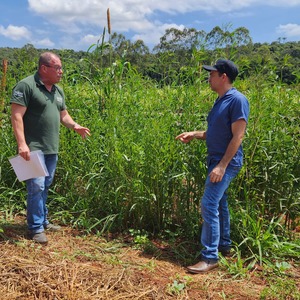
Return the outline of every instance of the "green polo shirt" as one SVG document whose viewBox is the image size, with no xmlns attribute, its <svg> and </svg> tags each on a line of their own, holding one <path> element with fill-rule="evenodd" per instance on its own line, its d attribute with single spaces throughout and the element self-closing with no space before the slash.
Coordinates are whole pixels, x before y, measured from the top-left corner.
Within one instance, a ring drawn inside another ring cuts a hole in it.
<svg viewBox="0 0 300 300">
<path fill-rule="evenodd" d="M 59 145 L 60 112 L 66 109 L 65 101 L 65 97 L 62 89 L 56 85 L 53 85 L 51 92 L 48 91 L 39 77 L 38 73 L 34 74 L 22 80 L 14 87 L 10 103 L 18 104 L 27 107 L 27 109 L 23 117 L 25 140 L 31 151 L 36 150 L 41 150 L 45 154 L 58 154 Z"/>
</svg>

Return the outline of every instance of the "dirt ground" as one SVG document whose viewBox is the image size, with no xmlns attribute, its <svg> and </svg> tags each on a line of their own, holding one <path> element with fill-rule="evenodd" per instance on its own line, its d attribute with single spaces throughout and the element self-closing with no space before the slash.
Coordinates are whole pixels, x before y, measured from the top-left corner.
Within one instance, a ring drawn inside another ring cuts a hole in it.
<svg viewBox="0 0 300 300">
<path fill-rule="evenodd" d="M 168 247 L 162 248 L 159 256 L 148 255 L 143 251 L 138 249 L 120 239 L 107 239 L 93 235 L 87 236 L 76 230 L 64 226 L 61 232 L 47 233 L 49 241 L 48 245 L 42 246 L 34 243 L 26 238 L 26 227 L 24 218 L 20 218 L 12 222 L 2 225 L 3 231 L 0 235 L 0 300 L 22 300 L 45 299 L 57 300 L 66 299 L 70 300 L 117 299 L 222 299 L 261 299 L 261 292 L 269 285 L 259 271 L 254 270 L 241 279 L 231 276 L 223 265 L 207 274 L 193 275 L 186 272 L 184 266 L 172 259 Z M 296 276 L 300 276 L 300 270 L 294 270 Z M 293 299 L 292 295 L 285 299 Z"/>
</svg>

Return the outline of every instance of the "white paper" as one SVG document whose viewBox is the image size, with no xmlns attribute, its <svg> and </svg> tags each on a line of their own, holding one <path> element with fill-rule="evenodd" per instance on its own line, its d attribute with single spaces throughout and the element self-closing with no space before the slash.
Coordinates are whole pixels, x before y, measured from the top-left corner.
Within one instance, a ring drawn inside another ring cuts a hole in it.
<svg viewBox="0 0 300 300">
<path fill-rule="evenodd" d="M 23 181 L 28 179 L 35 178 L 43 176 L 48 176 L 49 174 L 44 162 L 43 158 L 43 154 L 41 150 L 38 150 L 30 152 L 30 159 L 31 160 L 27 161 L 19 155 L 12 157 L 8 158 L 12 166 L 19 181 Z"/>
</svg>

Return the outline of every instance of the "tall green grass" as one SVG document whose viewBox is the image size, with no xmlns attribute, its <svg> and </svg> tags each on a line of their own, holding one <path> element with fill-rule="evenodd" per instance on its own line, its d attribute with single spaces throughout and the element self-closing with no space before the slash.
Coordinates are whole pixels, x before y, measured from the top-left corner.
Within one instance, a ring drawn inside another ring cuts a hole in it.
<svg viewBox="0 0 300 300">
<path fill-rule="evenodd" d="M 200 223 L 199 206 L 206 175 L 206 144 L 198 140 L 185 145 L 175 140 L 175 136 L 184 131 L 206 128 L 206 117 L 216 97 L 206 83 L 205 73 L 199 74 L 199 79 L 189 84 L 159 86 L 154 82 L 144 78 L 123 58 L 106 68 L 100 68 L 101 62 L 93 52 L 91 59 L 65 65 L 65 76 L 61 83 L 66 94 L 68 110 L 77 122 L 90 128 L 92 135 L 88 140 L 84 141 L 72 131 L 62 128 L 58 168 L 51 192 L 49 205 L 52 216 L 62 223 L 71 224 L 91 232 L 122 231 L 133 229 L 145 230 L 150 233 L 176 231 L 190 240 L 198 240 Z M 288 254 L 294 257 L 299 255 L 299 243 L 294 242 L 294 228 L 299 222 L 299 134 L 299 90 L 295 87 L 283 85 L 279 82 L 263 80 L 259 77 L 236 82 L 236 87 L 246 94 L 250 102 L 251 112 L 244 144 L 245 164 L 241 172 L 230 188 L 230 205 L 232 212 L 232 234 L 236 243 L 248 258 L 263 263 L 264 258 L 272 255 L 272 246 L 277 245 L 278 255 L 289 248 Z M 9 99 L 12 86 L 17 79 L 12 77 L 7 96 L 8 113 L 2 122 L 0 151 L 1 155 L 0 206 L 2 212 L 13 213 L 25 209 L 24 184 L 17 182 L 7 158 L 15 153 L 15 144 L 9 118 Z M 188 70 L 192 74 L 198 73 L 196 64 L 194 69 Z"/>
</svg>

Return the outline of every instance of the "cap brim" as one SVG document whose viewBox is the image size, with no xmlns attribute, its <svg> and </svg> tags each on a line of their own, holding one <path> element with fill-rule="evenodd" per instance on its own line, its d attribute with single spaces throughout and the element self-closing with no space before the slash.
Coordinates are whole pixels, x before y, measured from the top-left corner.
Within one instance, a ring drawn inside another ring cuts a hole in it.
<svg viewBox="0 0 300 300">
<path fill-rule="evenodd" d="M 219 71 L 213 66 L 203 65 L 203 69 L 207 70 L 208 71 Z"/>
</svg>

